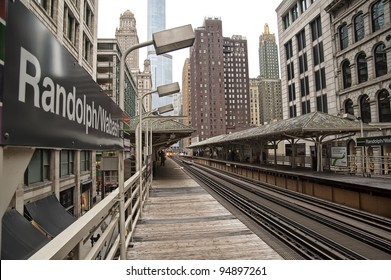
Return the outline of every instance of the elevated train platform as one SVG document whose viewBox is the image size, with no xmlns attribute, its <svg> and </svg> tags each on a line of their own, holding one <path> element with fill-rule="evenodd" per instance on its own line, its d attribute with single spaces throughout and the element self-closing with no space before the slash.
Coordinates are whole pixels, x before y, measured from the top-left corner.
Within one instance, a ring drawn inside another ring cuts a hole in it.
<svg viewBox="0 0 391 280">
<path fill-rule="evenodd" d="M 164 166 L 158 166 L 153 181 L 150 196 L 146 202 L 143 214 L 136 227 L 133 241 L 127 251 L 127 260 L 143 260 L 147 259 L 164 260 L 234 260 L 238 259 L 249 260 L 253 259 L 272 260 L 282 260 L 282 257 L 226 209 L 197 183 L 192 179 L 172 160 L 168 158 Z"/>
<path fill-rule="evenodd" d="M 390 175 L 382 175 L 371 177 L 364 177 L 361 175 L 353 175 L 337 173 L 332 171 L 314 171 L 310 168 L 298 167 L 265 165 L 226 161 L 202 157 L 187 157 L 186 160 L 190 160 L 194 162 L 224 171 L 230 172 L 238 175 L 257 180 L 273 185 L 319 198 L 378 215 L 391 218 L 391 179 Z"/>
</svg>

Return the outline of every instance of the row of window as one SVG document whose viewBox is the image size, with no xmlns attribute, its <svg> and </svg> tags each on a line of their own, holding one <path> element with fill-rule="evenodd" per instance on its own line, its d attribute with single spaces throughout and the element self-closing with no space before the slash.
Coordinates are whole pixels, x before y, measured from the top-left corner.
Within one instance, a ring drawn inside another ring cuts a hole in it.
<svg viewBox="0 0 391 280">
<path fill-rule="evenodd" d="M 42 182 L 51 180 L 51 158 L 52 150 L 40 149 L 36 149 L 30 162 L 25 172 L 24 179 L 24 183 L 26 186 L 30 185 L 34 183 Z M 71 175 L 75 173 L 75 168 L 74 155 L 75 151 L 69 150 L 62 150 L 60 153 L 60 177 L 63 177 Z M 82 172 L 91 170 L 91 164 L 92 160 L 90 151 L 80 151 L 80 171 Z"/>
<path fill-rule="evenodd" d="M 71 9 L 64 3 L 63 15 L 64 19 L 63 30 L 65 36 L 70 43 L 75 47 L 79 44 L 79 40 L 80 24 L 77 19 L 76 15 L 73 14 Z M 35 0 L 42 8 L 50 18 L 55 19 L 56 15 L 58 11 L 58 0 Z M 82 44 L 82 56 L 91 66 L 93 61 L 93 45 L 87 34 L 83 33 Z M 88 2 L 89 1 L 84 1 L 84 23 L 93 35 L 94 24 L 95 20 L 93 11 Z"/>
<path fill-rule="evenodd" d="M 318 44 L 314 45 L 312 49 L 313 59 L 314 66 L 315 66 L 323 62 L 324 62 L 324 54 L 323 43 L 321 40 Z M 287 60 L 291 59 L 293 56 L 292 40 L 289 40 L 285 45 L 285 52 Z M 307 64 L 307 57 L 306 53 L 302 53 L 304 54 L 299 55 L 299 60 L 300 66 L 304 66 L 304 63 Z M 304 31 L 304 30 L 300 32 L 301 36 L 305 36 Z M 304 68 L 300 68 L 300 73 L 305 72 Z M 303 49 L 297 49 L 300 51 Z"/>
<path fill-rule="evenodd" d="M 390 95 L 387 90 L 381 90 L 377 96 L 378 122 L 391 122 L 391 116 Z M 366 123 L 370 123 L 372 121 L 371 112 L 370 99 L 368 95 L 364 94 L 359 100 L 359 107 L 360 111 L 359 111 L 362 122 Z M 348 114 L 354 115 L 353 102 L 351 99 L 347 99 L 344 104 L 345 113 L 350 113 Z"/>
<path fill-rule="evenodd" d="M 325 68 L 322 68 L 316 71 L 315 72 L 315 87 L 316 91 L 319 91 L 326 88 L 326 81 Z M 300 79 L 300 86 L 301 98 L 310 94 L 309 78 L 308 76 L 304 76 L 304 77 Z M 295 83 L 292 83 L 288 85 L 288 95 L 289 101 L 294 101 L 296 98 L 296 94 Z"/>
<path fill-rule="evenodd" d="M 328 113 L 327 96 L 328 95 L 324 94 L 316 97 L 316 106 L 317 106 L 316 110 L 320 112 L 327 113 Z M 301 103 L 301 115 L 303 115 L 311 112 L 310 100 L 303 100 Z M 294 104 L 290 106 L 289 107 L 289 116 L 290 118 L 297 117 L 297 106 L 298 105 Z"/>
<path fill-rule="evenodd" d="M 384 27 L 385 22 L 384 21 L 384 4 L 383 0 L 379 0 L 372 5 L 370 11 L 371 21 L 372 27 L 371 29 L 373 33 L 380 29 Z M 354 41 L 357 42 L 364 38 L 365 34 L 365 27 L 364 16 L 363 12 L 360 12 L 354 16 L 352 20 L 353 24 L 354 37 Z M 348 24 L 344 23 L 338 28 L 339 32 L 339 37 L 340 49 L 342 50 L 348 47 L 349 43 L 349 37 Z"/>
<path fill-rule="evenodd" d="M 388 73 L 387 60 L 387 56 L 384 42 L 375 46 L 373 55 L 374 59 L 374 64 L 375 76 L 378 77 L 382 76 Z M 368 79 L 368 73 L 367 58 L 365 52 L 360 52 L 357 56 L 355 61 L 357 73 L 357 82 L 360 83 L 366 82 Z M 352 86 L 352 82 L 351 65 L 349 60 L 344 60 L 341 65 L 342 79 L 343 88 L 345 89 Z"/>
<path fill-rule="evenodd" d="M 299 0 L 298 3 L 295 4 L 282 18 L 284 29 L 287 29 L 292 23 L 298 19 L 299 15 L 303 14 L 308 8 L 311 4 L 315 2 L 315 0 Z"/>
<path fill-rule="evenodd" d="M 310 24 L 312 36 L 312 41 L 314 41 L 318 39 L 322 34 L 322 28 L 320 20 L 320 16 L 317 16 Z M 306 45 L 306 40 L 305 29 L 303 29 L 296 34 L 297 48 L 297 52 L 299 52 L 305 49 Z M 323 62 L 323 59 L 319 57 L 324 55 L 323 54 L 323 43 L 319 41 L 318 45 L 313 46 L 314 62 L 316 66 L 319 62 Z M 287 60 L 288 60 L 293 57 L 293 49 L 292 40 L 287 41 L 284 46 L 285 48 L 285 55 Z"/>
</svg>

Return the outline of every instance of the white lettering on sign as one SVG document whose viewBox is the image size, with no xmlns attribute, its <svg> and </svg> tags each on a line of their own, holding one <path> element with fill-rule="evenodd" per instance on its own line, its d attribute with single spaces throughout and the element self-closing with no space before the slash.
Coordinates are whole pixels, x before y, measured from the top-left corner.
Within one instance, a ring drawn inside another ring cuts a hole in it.
<svg viewBox="0 0 391 280">
<path fill-rule="evenodd" d="M 88 134 L 90 128 L 98 130 L 111 135 L 119 137 L 119 122 L 112 120 L 111 116 L 105 109 L 100 106 L 95 107 L 95 102 L 87 103 L 86 96 L 78 97 L 75 85 L 69 93 L 62 85 L 54 83 L 52 78 L 48 77 L 44 77 L 41 84 L 41 66 L 38 59 L 32 54 L 21 46 L 20 65 L 20 74 L 18 98 L 20 102 L 26 103 L 27 86 L 31 86 L 34 91 L 28 91 L 33 94 L 34 106 L 41 109 L 46 112 L 52 113 L 77 123 L 85 126 L 85 133 Z M 30 71 L 31 73 L 27 73 L 28 65 L 33 66 L 35 71 Z M 39 91 L 42 86 L 43 92 Z"/>
</svg>

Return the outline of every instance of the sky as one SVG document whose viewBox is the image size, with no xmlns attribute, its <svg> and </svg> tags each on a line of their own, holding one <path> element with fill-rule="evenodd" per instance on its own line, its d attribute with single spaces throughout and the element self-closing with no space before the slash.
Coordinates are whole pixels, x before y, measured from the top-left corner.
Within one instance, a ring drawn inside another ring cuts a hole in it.
<svg viewBox="0 0 391 280">
<path fill-rule="evenodd" d="M 222 19 L 223 37 L 231 37 L 234 35 L 241 35 L 247 37 L 249 64 L 249 72 L 250 78 L 256 78 L 259 74 L 259 62 L 258 53 L 259 37 L 263 32 L 265 23 L 269 24 L 270 33 L 275 34 L 278 43 L 277 16 L 275 11 L 282 0 L 170 0 L 166 0 L 166 29 L 172 28 L 184 25 L 191 24 L 194 29 L 203 26 L 204 17 L 218 17 Z M 98 25 L 98 38 L 115 38 L 115 31 L 119 26 L 119 19 L 121 14 L 129 10 L 135 15 L 137 31 L 140 43 L 147 41 L 147 0 L 99 0 Z M 184 61 L 189 55 L 189 48 L 180 50 L 169 53 L 173 56 L 173 82 L 178 82 L 181 86 L 182 80 L 182 72 Z M 146 47 L 139 50 L 139 64 L 142 70 L 144 59 L 147 58 L 147 48 Z"/>
</svg>

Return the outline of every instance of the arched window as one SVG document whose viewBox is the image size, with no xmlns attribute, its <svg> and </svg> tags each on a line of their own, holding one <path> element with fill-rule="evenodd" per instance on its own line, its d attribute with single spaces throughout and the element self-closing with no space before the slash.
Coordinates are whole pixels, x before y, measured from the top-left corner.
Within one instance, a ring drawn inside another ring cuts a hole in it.
<svg viewBox="0 0 391 280">
<path fill-rule="evenodd" d="M 368 79 L 368 72 L 367 65 L 366 54 L 364 53 L 360 53 L 357 57 L 357 61 L 356 63 L 357 67 L 358 79 L 358 83 L 362 83 L 367 81 Z"/>
<path fill-rule="evenodd" d="M 380 92 L 378 96 L 378 106 L 379 118 L 379 122 L 391 122 L 391 113 L 390 102 L 391 102 L 389 93 L 385 90 L 384 90 Z"/>
<path fill-rule="evenodd" d="M 343 88 L 347 88 L 351 86 L 351 74 L 350 63 L 347 59 L 344 63 L 343 61 L 342 67 L 343 83 Z"/>
<path fill-rule="evenodd" d="M 347 24 L 343 24 L 339 29 L 340 45 L 340 49 L 342 50 L 348 47 L 349 40 L 348 37 L 348 31 Z"/>
<path fill-rule="evenodd" d="M 360 115 L 363 123 L 370 123 L 371 121 L 371 117 L 370 104 L 368 94 L 367 96 L 366 94 L 362 96 L 360 100 Z"/>
<path fill-rule="evenodd" d="M 378 77 L 387 74 L 387 58 L 386 54 L 385 45 L 382 43 L 376 47 L 374 52 L 375 62 L 376 77 Z"/>
<path fill-rule="evenodd" d="M 364 22 L 363 13 L 359 13 L 354 19 L 354 28 L 355 40 L 356 42 L 364 38 L 365 33 Z"/>
<path fill-rule="evenodd" d="M 384 26 L 384 5 L 383 0 L 380 0 L 373 5 L 371 10 L 372 22 L 372 31 L 374 32 L 380 29 Z"/>
<path fill-rule="evenodd" d="M 353 102 L 351 99 L 347 99 L 345 103 L 345 113 L 347 113 L 353 115 L 354 115 Z"/>
</svg>

